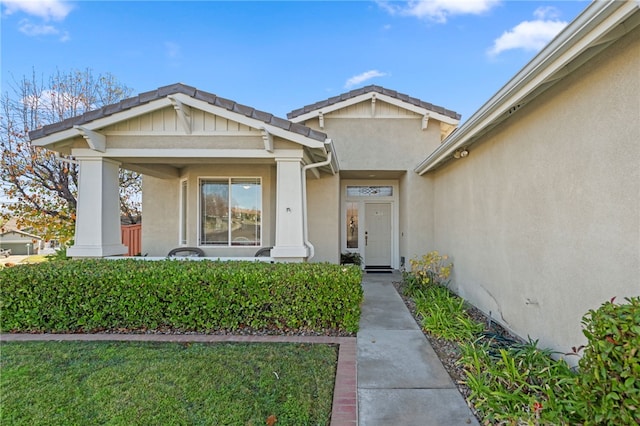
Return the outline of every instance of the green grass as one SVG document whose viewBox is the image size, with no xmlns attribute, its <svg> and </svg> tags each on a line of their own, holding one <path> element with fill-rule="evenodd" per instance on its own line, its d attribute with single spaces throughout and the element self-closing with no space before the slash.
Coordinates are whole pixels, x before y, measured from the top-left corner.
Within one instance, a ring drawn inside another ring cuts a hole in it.
<svg viewBox="0 0 640 426">
<path fill-rule="evenodd" d="M 275 415 L 278 425 L 329 425 L 337 357 L 337 346 L 303 344 L 195 343 L 191 344 L 134 342 L 2 342 L 0 363 L 0 423 L 10 425 L 97 425 L 264 425 L 268 416 Z"/>
</svg>

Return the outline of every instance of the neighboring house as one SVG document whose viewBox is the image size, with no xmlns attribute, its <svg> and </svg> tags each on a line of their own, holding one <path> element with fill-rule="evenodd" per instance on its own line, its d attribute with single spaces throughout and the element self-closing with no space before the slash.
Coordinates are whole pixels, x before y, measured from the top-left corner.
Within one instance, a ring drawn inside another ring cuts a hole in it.
<svg viewBox="0 0 640 426">
<path fill-rule="evenodd" d="M 282 261 L 339 261 L 341 252 L 359 252 L 367 268 L 401 268 L 410 258 L 437 249 L 451 256 L 455 264 L 452 288 L 516 334 L 540 339 L 542 345 L 563 351 L 584 341 L 580 331 L 580 317 L 609 298 L 640 295 L 640 13 L 637 2 L 594 2 L 459 129 L 459 116 L 454 112 L 378 86 L 369 86 L 290 112 L 287 121 L 182 84 L 170 85 L 30 133 L 33 143 L 75 157 L 81 166 L 75 244 L 67 252 L 76 258 L 126 254 L 120 239 L 118 196 L 118 166 L 143 173 L 143 203 L 142 252 L 163 257 L 175 246 L 198 246 L 210 257 L 251 257 L 259 248 L 272 246 L 271 258 Z"/>
<path fill-rule="evenodd" d="M 0 248 L 5 249 L 10 249 L 12 255 L 28 255 L 37 254 L 43 246 L 44 242 L 41 237 L 22 230 L 18 229 L 15 219 L 12 219 L 0 226 Z"/>
</svg>

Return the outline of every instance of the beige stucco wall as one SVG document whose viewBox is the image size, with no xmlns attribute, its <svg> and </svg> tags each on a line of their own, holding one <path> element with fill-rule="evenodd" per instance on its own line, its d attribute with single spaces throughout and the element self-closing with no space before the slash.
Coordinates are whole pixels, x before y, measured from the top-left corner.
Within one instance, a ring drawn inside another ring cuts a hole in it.
<svg viewBox="0 0 640 426">
<path fill-rule="evenodd" d="M 186 179 L 188 189 L 187 246 L 198 246 L 199 206 L 199 179 L 215 177 L 258 177 L 262 179 L 262 204 L 263 212 L 262 245 L 266 247 L 274 245 L 275 235 L 275 164 L 247 164 L 243 165 L 231 164 L 190 165 L 183 168 L 180 178 L 172 179 L 159 179 L 147 176 L 143 176 L 143 207 L 144 217 L 142 229 L 142 252 L 152 256 L 165 256 L 171 249 L 179 246 L 180 186 L 182 181 Z M 260 247 L 223 247 L 201 246 L 207 256 L 253 256 Z"/>
<path fill-rule="evenodd" d="M 412 170 L 419 161 L 433 151 L 440 144 L 440 132 L 439 123 L 433 119 L 425 130 L 421 130 L 422 118 L 325 118 L 325 131 L 333 141 L 339 160 L 341 170 Z"/>
<path fill-rule="evenodd" d="M 143 216 L 141 253 L 151 256 L 166 256 L 171 249 L 177 247 L 179 242 L 179 227 L 180 205 L 179 201 L 180 179 L 160 179 L 148 176 L 143 176 L 142 185 L 143 189 L 142 206 Z"/>
<path fill-rule="evenodd" d="M 420 176 L 412 171 L 409 171 L 400 178 L 399 182 L 400 196 L 399 200 L 400 204 L 400 241 L 400 256 L 405 259 L 404 266 L 409 267 L 409 259 L 420 256 L 434 249 L 434 212 L 432 204 L 433 196 L 433 180 L 431 176 Z"/>
<path fill-rule="evenodd" d="M 625 296 L 640 295 L 640 29 L 636 29 L 606 51 L 527 105 L 483 138 L 483 142 L 472 146 L 468 157 L 451 163 L 434 174 L 434 247 L 452 256 L 455 264 L 453 278 L 456 291 L 522 337 L 530 336 L 540 340 L 540 345 L 564 352 L 585 342 L 579 321 L 586 312 L 614 296 L 621 302 Z"/>
<path fill-rule="evenodd" d="M 324 262 L 339 263 L 340 259 L 340 181 L 338 175 L 321 175 L 321 179 L 317 179 L 307 172 L 307 194 L 308 226 L 309 240 L 315 248 L 315 255 L 311 262 Z"/>
</svg>

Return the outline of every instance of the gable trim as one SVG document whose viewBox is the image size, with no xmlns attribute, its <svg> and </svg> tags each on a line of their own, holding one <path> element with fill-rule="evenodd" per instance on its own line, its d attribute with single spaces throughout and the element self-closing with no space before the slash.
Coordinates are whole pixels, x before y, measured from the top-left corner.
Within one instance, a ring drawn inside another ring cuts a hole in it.
<svg viewBox="0 0 640 426">
<path fill-rule="evenodd" d="M 297 123 L 304 122 L 310 119 L 321 116 L 325 118 L 326 114 L 363 102 L 370 100 L 372 102 L 371 117 L 375 117 L 375 102 L 379 100 L 415 113 L 423 117 L 426 115 L 431 118 L 453 125 L 458 124 L 459 120 L 430 109 L 409 103 L 397 98 L 392 97 L 379 92 L 368 92 L 334 103 L 330 104 L 294 117 L 289 117 L 290 121 Z"/>
</svg>

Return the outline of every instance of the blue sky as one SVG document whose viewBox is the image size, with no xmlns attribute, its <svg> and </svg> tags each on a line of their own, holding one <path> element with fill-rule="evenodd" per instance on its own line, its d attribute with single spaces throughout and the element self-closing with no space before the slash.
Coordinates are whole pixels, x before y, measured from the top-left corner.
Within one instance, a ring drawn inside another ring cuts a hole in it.
<svg viewBox="0 0 640 426">
<path fill-rule="evenodd" d="M 588 6 L 588 1 L 508 1 L 486 0 L 376 1 L 275 2 L 269 1 L 125 1 L 1 0 L 1 80 L 3 93 L 12 81 L 31 74 L 32 69 L 46 77 L 57 71 L 91 68 L 96 73 L 111 73 L 137 93 L 180 82 L 283 117 L 291 110 L 369 84 L 380 85 L 462 113 L 464 121 L 497 91 L 569 22 Z"/>
</svg>

